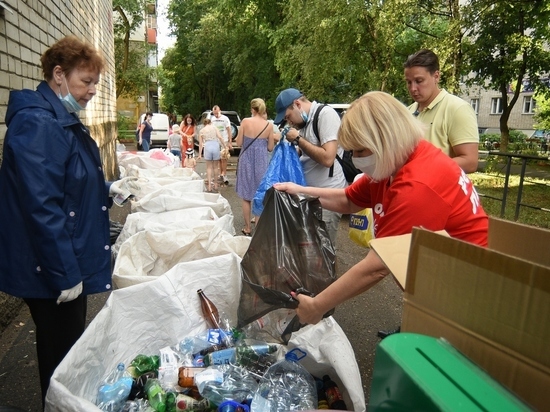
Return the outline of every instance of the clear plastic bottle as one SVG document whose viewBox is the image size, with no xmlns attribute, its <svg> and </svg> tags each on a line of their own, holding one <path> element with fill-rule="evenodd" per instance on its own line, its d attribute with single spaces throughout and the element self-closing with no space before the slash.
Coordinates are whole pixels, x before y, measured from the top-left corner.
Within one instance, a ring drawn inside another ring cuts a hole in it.
<svg viewBox="0 0 550 412">
<path fill-rule="evenodd" d="M 119 363 L 115 369 L 104 379 L 98 390 L 97 405 L 102 411 L 112 412 L 119 411 L 122 409 L 130 393 L 132 387 L 133 381 L 132 377 L 125 372 L 125 367 L 124 363 Z"/>
<path fill-rule="evenodd" d="M 317 407 L 317 389 L 313 376 L 297 361 L 303 358 L 307 354 L 297 348 L 285 354 L 285 359 L 281 360 L 270 366 L 260 381 L 258 388 L 254 395 L 251 406 L 251 411 L 279 412 L 291 410 L 315 410 Z"/>
</svg>

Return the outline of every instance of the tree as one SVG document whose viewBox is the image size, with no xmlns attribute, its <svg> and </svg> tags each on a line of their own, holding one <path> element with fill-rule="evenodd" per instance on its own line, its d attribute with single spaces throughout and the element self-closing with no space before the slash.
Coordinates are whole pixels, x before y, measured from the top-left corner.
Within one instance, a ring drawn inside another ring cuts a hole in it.
<svg viewBox="0 0 550 412">
<path fill-rule="evenodd" d="M 550 65 L 550 53 L 547 47 L 550 40 L 550 9 L 545 0 L 472 0 L 465 9 L 465 21 L 469 23 L 464 49 L 465 68 L 472 74 L 467 81 L 468 85 L 478 84 L 501 92 L 502 114 L 500 118 L 501 142 L 500 150 L 507 151 L 510 133 L 508 126 L 508 119 L 525 83 L 542 93 L 547 93 L 548 89 L 545 85 L 543 75 Z"/>
<path fill-rule="evenodd" d="M 131 42 L 130 35 L 141 26 L 144 18 L 145 6 L 145 0 L 113 0 L 114 22 L 115 48 L 115 55 L 116 91 L 116 97 L 123 97 L 136 98 L 142 94 L 154 70 L 146 64 L 149 51 L 149 46 L 144 42 Z"/>
<path fill-rule="evenodd" d="M 543 95 L 536 95 L 536 104 L 535 113 L 534 117 L 537 122 L 535 125 L 536 128 L 544 130 L 550 130 L 550 98 Z"/>
</svg>

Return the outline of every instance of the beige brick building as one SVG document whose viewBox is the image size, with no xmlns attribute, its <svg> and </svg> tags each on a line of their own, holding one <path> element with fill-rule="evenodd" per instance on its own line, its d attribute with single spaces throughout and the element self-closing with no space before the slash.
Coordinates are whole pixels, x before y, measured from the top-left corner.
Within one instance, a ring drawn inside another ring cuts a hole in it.
<svg viewBox="0 0 550 412">
<path fill-rule="evenodd" d="M 6 130 L 5 117 L 10 91 L 25 88 L 34 89 L 43 78 L 40 65 L 40 55 L 53 43 L 66 35 L 73 34 L 91 43 L 103 53 L 107 63 L 105 72 L 100 81 L 97 94 L 84 111 L 80 112 L 81 120 L 90 130 L 100 149 L 107 179 L 114 179 L 118 173 L 115 153 L 116 107 L 112 0 L 90 0 L 86 1 L 68 0 L 5 0 L 0 3 L 0 147 L 2 147 Z"/>
<path fill-rule="evenodd" d="M 476 113 L 478 120 L 478 126 L 481 133 L 495 133 L 500 134 L 500 127 L 499 123 L 502 112 L 502 106 L 501 95 L 499 91 L 486 89 L 479 87 L 472 87 L 463 91 L 463 93 L 459 96 L 472 105 Z M 508 122 L 509 128 L 523 131 L 529 139 L 536 132 L 534 116 L 535 102 L 533 96 L 534 92 L 528 89 L 521 92 L 518 99 L 511 112 Z M 508 95 L 508 101 L 513 97 L 511 91 Z"/>
</svg>

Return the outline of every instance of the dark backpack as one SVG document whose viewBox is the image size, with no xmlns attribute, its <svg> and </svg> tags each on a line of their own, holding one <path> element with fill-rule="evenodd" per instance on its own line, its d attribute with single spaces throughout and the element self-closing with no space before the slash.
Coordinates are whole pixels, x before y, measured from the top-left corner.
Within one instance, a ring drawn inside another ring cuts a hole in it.
<svg viewBox="0 0 550 412">
<path fill-rule="evenodd" d="M 352 160 L 352 151 L 346 151 L 345 149 L 341 159 L 337 153 L 336 158 L 342 167 L 345 178 L 348 183 L 352 183 L 355 177 L 362 172 L 355 167 Z M 322 109 L 328 105 L 324 104 L 319 107 L 314 115 L 312 123 L 314 135 L 320 141 L 318 130 L 319 115 Z M 334 165 L 331 165 L 329 172 L 329 177 L 333 177 L 333 171 Z"/>
</svg>

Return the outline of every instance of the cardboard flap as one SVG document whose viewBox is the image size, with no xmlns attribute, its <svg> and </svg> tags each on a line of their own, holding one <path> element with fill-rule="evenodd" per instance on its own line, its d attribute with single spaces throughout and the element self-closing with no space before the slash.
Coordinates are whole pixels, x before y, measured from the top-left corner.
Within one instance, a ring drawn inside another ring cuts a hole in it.
<svg viewBox="0 0 550 412">
<path fill-rule="evenodd" d="M 407 267 L 409 256 L 412 233 L 403 235 L 372 239 L 369 244 L 370 248 L 376 252 L 383 262 L 388 268 L 403 291 L 405 289 L 407 274 Z M 448 236 L 447 232 L 443 230 L 442 231 L 434 232 L 443 235 Z"/>
<path fill-rule="evenodd" d="M 376 252 L 380 258 L 388 268 L 403 291 L 405 289 L 405 285 L 407 273 L 407 265 L 411 239 L 411 234 L 406 234 L 404 235 L 372 239 L 369 243 L 370 248 Z"/>
<path fill-rule="evenodd" d="M 550 243 L 550 230 L 544 229 L 491 217 L 489 220 L 489 248 L 504 253 L 550 267 L 550 255 L 549 251 Z"/>
</svg>

